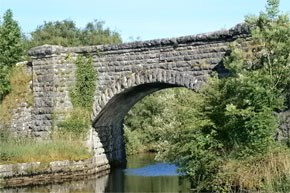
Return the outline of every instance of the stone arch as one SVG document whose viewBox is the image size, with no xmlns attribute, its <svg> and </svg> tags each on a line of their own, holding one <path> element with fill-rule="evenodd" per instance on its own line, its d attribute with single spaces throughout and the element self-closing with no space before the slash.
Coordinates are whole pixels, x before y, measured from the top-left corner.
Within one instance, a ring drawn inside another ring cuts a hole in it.
<svg viewBox="0 0 290 193">
<path fill-rule="evenodd" d="M 204 81 L 204 77 L 196 77 L 185 72 L 160 69 L 156 69 L 152 70 L 141 71 L 124 76 L 123 76 L 101 92 L 95 98 L 92 117 L 93 135 L 92 139 L 95 156 L 101 156 L 105 154 L 107 160 L 109 161 L 110 165 L 118 165 L 123 164 L 126 159 L 124 138 L 123 135 L 123 119 L 133 105 L 147 95 L 156 91 L 167 88 L 176 87 L 184 87 L 193 90 L 199 88 Z"/>
<path fill-rule="evenodd" d="M 107 88 L 103 90 L 100 94 L 95 97 L 94 102 L 93 109 L 92 122 L 94 126 L 103 126 L 112 125 L 121 121 L 134 104 L 140 100 L 147 95 L 156 91 L 167 88 L 176 87 L 184 87 L 193 90 L 195 90 L 200 87 L 200 86 L 204 80 L 204 77 L 196 77 L 184 72 L 168 70 L 158 69 L 159 70 L 153 69 L 155 70 L 148 70 L 130 74 L 126 76 L 123 76 L 120 78 Z"/>
</svg>

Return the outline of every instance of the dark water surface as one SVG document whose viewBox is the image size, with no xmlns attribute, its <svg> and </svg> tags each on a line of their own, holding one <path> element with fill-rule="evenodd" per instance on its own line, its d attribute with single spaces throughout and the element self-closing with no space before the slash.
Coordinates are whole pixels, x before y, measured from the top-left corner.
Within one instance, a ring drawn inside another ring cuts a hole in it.
<svg viewBox="0 0 290 193">
<path fill-rule="evenodd" d="M 189 192 L 189 182 L 181 178 L 176 171 L 177 167 L 174 165 L 167 164 L 154 161 L 154 154 L 140 154 L 127 157 L 127 168 L 116 168 L 112 170 L 110 174 L 100 178 L 80 180 L 57 184 L 53 184 L 42 186 L 35 186 L 23 188 L 11 189 L 5 189 L 0 192 L 10 193 L 15 192 L 46 192 L 69 193 L 79 193 L 83 192 L 88 193 L 123 192 L 157 192 L 155 193 L 164 192 L 174 192 L 178 193 Z"/>
</svg>

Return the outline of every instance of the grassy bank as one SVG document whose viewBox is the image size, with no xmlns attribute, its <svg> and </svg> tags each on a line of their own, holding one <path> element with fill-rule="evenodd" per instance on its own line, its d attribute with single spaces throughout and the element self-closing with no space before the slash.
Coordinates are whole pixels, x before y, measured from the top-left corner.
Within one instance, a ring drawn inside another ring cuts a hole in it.
<svg viewBox="0 0 290 193">
<path fill-rule="evenodd" d="M 221 192 L 276 192 L 290 192 L 290 150 L 283 148 L 278 148 L 266 154 L 248 158 L 244 159 L 228 159 L 223 162 L 224 164 L 220 167 L 213 183 L 214 188 Z"/>
<path fill-rule="evenodd" d="M 41 141 L 28 138 L 16 138 L 9 136 L 2 135 L 0 143 L 0 164 L 24 163 L 27 162 L 47 162 L 65 160 L 79 160 L 89 158 L 91 155 L 81 140 L 76 139 L 67 137 L 53 137 L 52 139 L 46 140 Z"/>
</svg>

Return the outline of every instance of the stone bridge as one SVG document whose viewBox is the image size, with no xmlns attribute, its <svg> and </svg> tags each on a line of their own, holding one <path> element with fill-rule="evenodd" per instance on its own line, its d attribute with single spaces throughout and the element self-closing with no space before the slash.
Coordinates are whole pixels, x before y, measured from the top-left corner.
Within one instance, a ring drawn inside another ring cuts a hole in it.
<svg viewBox="0 0 290 193">
<path fill-rule="evenodd" d="M 107 160 L 111 163 L 117 163 L 125 159 L 122 123 L 124 117 L 134 104 L 147 95 L 156 91 L 167 88 L 176 87 L 183 87 L 194 90 L 200 87 L 204 81 L 207 75 L 213 71 L 217 71 L 221 77 L 226 73 L 222 63 L 222 58 L 227 52 L 228 44 L 238 38 L 245 38 L 249 37 L 249 29 L 241 24 L 229 30 L 222 30 L 216 32 L 176 38 L 127 43 L 114 45 L 106 45 L 83 47 L 66 47 L 46 45 L 32 49 L 29 53 L 32 59 L 33 83 L 34 105 L 32 112 L 32 117 L 31 132 L 34 137 L 44 137 L 48 135 L 52 128 L 52 114 L 57 113 L 62 114 L 63 112 L 68 111 L 72 108 L 69 92 L 71 87 L 75 82 L 74 74 L 75 66 L 73 60 L 68 59 L 89 53 L 92 55 L 95 68 L 97 75 L 97 90 L 94 99 L 92 119 L 91 144 L 97 157 L 101 160 Z"/>
</svg>

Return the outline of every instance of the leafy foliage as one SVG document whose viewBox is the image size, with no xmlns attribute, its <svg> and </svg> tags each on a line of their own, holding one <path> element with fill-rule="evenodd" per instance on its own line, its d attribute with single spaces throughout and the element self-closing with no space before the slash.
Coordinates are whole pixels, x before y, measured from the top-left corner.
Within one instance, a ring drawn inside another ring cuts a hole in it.
<svg viewBox="0 0 290 193">
<path fill-rule="evenodd" d="M 251 73 L 236 77 L 232 77 L 221 80 L 215 79 L 215 78 L 210 81 L 208 86 L 201 92 L 205 102 L 204 112 L 208 118 L 213 124 L 210 129 L 216 132 L 215 138 L 219 140 L 223 145 L 223 152 L 231 154 L 231 153 L 238 154 L 241 156 L 248 156 L 264 152 L 271 145 L 276 129 L 278 125 L 278 121 L 274 114 L 274 110 L 277 108 L 282 107 L 282 101 L 280 97 L 269 91 L 264 78 L 255 73 Z"/>
<path fill-rule="evenodd" d="M 68 134 L 72 136 L 72 137 L 81 138 L 83 139 L 87 133 L 88 130 L 91 122 L 90 121 L 90 115 L 91 111 L 85 108 L 77 107 L 71 110 L 72 111 L 67 112 L 67 117 L 59 123 L 57 125 L 60 129 L 59 128 L 58 133 L 62 133 L 64 135 Z"/>
<path fill-rule="evenodd" d="M 125 119 L 125 129 L 126 149 L 128 154 L 140 151 L 157 151 L 159 148 L 160 142 L 167 136 L 172 133 L 176 133 L 176 128 L 178 128 L 185 124 L 193 123 L 192 115 L 190 112 L 192 110 L 192 103 L 195 99 L 195 95 L 193 91 L 183 88 L 174 88 L 162 90 L 147 96 L 135 105 L 129 112 Z"/>
<path fill-rule="evenodd" d="M 11 70 L 14 65 L 19 61 L 23 54 L 22 36 L 20 28 L 15 20 L 13 20 L 13 15 L 11 10 L 7 10 L 4 15 L 3 20 L 0 24 L 0 84 L 0 99 L 10 91 L 11 87 L 10 88 L 9 75 Z"/>
<path fill-rule="evenodd" d="M 108 28 L 104 28 L 104 22 L 95 20 L 93 22 L 89 22 L 84 29 L 78 28 L 73 21 L 69 20 L 65 20 L 61 21 L 51 22 L 46 22 L 31 33 L 31 38 L 26 40 L 26 45 L 27 49 L 37 46 L 48 44 L 66 46 L 84 46 L 93 45 L 108 44 L 121 43 L 120 35 L 116 32 L 112 31 Z"/>
<path fill-rule="evenodd" d="M 161 155 L 170 160 L 176 161 L 184 172 L 192 178 L 192 185 L 196 190 L 225 192 L 233 188 L 241 189 L 240 184 L 231 180 L 236 177 L 234 171 L 229 177 L 231 182 L 220 177 L 229 174 L 229 171 L 224 171 L 223 165 L 230 162 L 233 158 L 240 166 L 248 162 L 241 162 L 250 158 L 262 157 L 270 154 L 272 147 L 278 145 L 274 142 L 274 138 L 279 121 L 275 115 L 276 110 L 283 108 L 289 91 L 290 41 L 290 26 L 289 17 L 285 15 L 277 15 L 278 0 L 268 0 L 267 13 L 261 13 L 259 17 L 251 17 L 247 18 L 247 22 L 251 27 L 252 39 L 247 48 L 243 48 L 238 41 L 231 45 L 231 55 L 224 60 L 225 66 L 232 72 L 232 76 L 223 79 L 209 78 L 207 86 L 201 90 L 199 95 L 202 100 L 194 108 L 198 107 L 202 113 L 201 118 L 198 114 L 194 114 L 198 119 L 195 125 L 190 125 L 181 129 L 178 140 L 175 136 L 167 137 L 168 142 L 164 149 L 170 147 L 169 153 Z M 271 181 L 257 183 L 252 187 L 248 187 L 248 190 L 259 189 L 265 189 L 266 184 L 272 184 L 274 179 L 269 180 Z M 285 174 L 282 172 L 276 175 L 280 178 Z M 258 162 L 259 159 L 251 159 Z M 202 122 L 206 124 L 198 124 Z M 216 177 L 218 175 L 220 179 Z"/>
<path fill-rule="evenodd" d="M 94 20 L 93 22 L 89 22 L 84 29 L 81 30 L 80 38 L 81 44 L 82 45 L 92 45 L 109 44 L 113 44 L 122 43 L 121 39 L 120 34 L 115 31 L 112 31 L 108 28 L 104 28 L 105 23 L 104 21 L 100 21 Z"/>
<path fill-rule="evenodd" d="M 93 103 L 93 98 L 96 88 L 96 72 L 93 65 L 92 57 L 84 58 L 86 57 L 79 57 L 76 61 L 76 70 L 75 75 L 76 79 L 76 83 L 74 87 L 71 91 L 71 99 L 74 107 L 78 107 L 91 108 Z"/>
<path fill-rule="evenodd" d="M 32 45 L 29 47 L 34 47 L 39 45 L 48 44 L 56 45 L 69 46 L 75 46 L 80 45 L 80 41 L 78 37 L 79 35 L 79 29 L 78 29 L 73 21 L 65 20 L 64 21 L 48 22 L 44 22 L 44 24 L 40 26 L 38 26 L 36 30 L 32 32 L 31 33 L 31 40 L 28 42 Z"/>
</svg>

